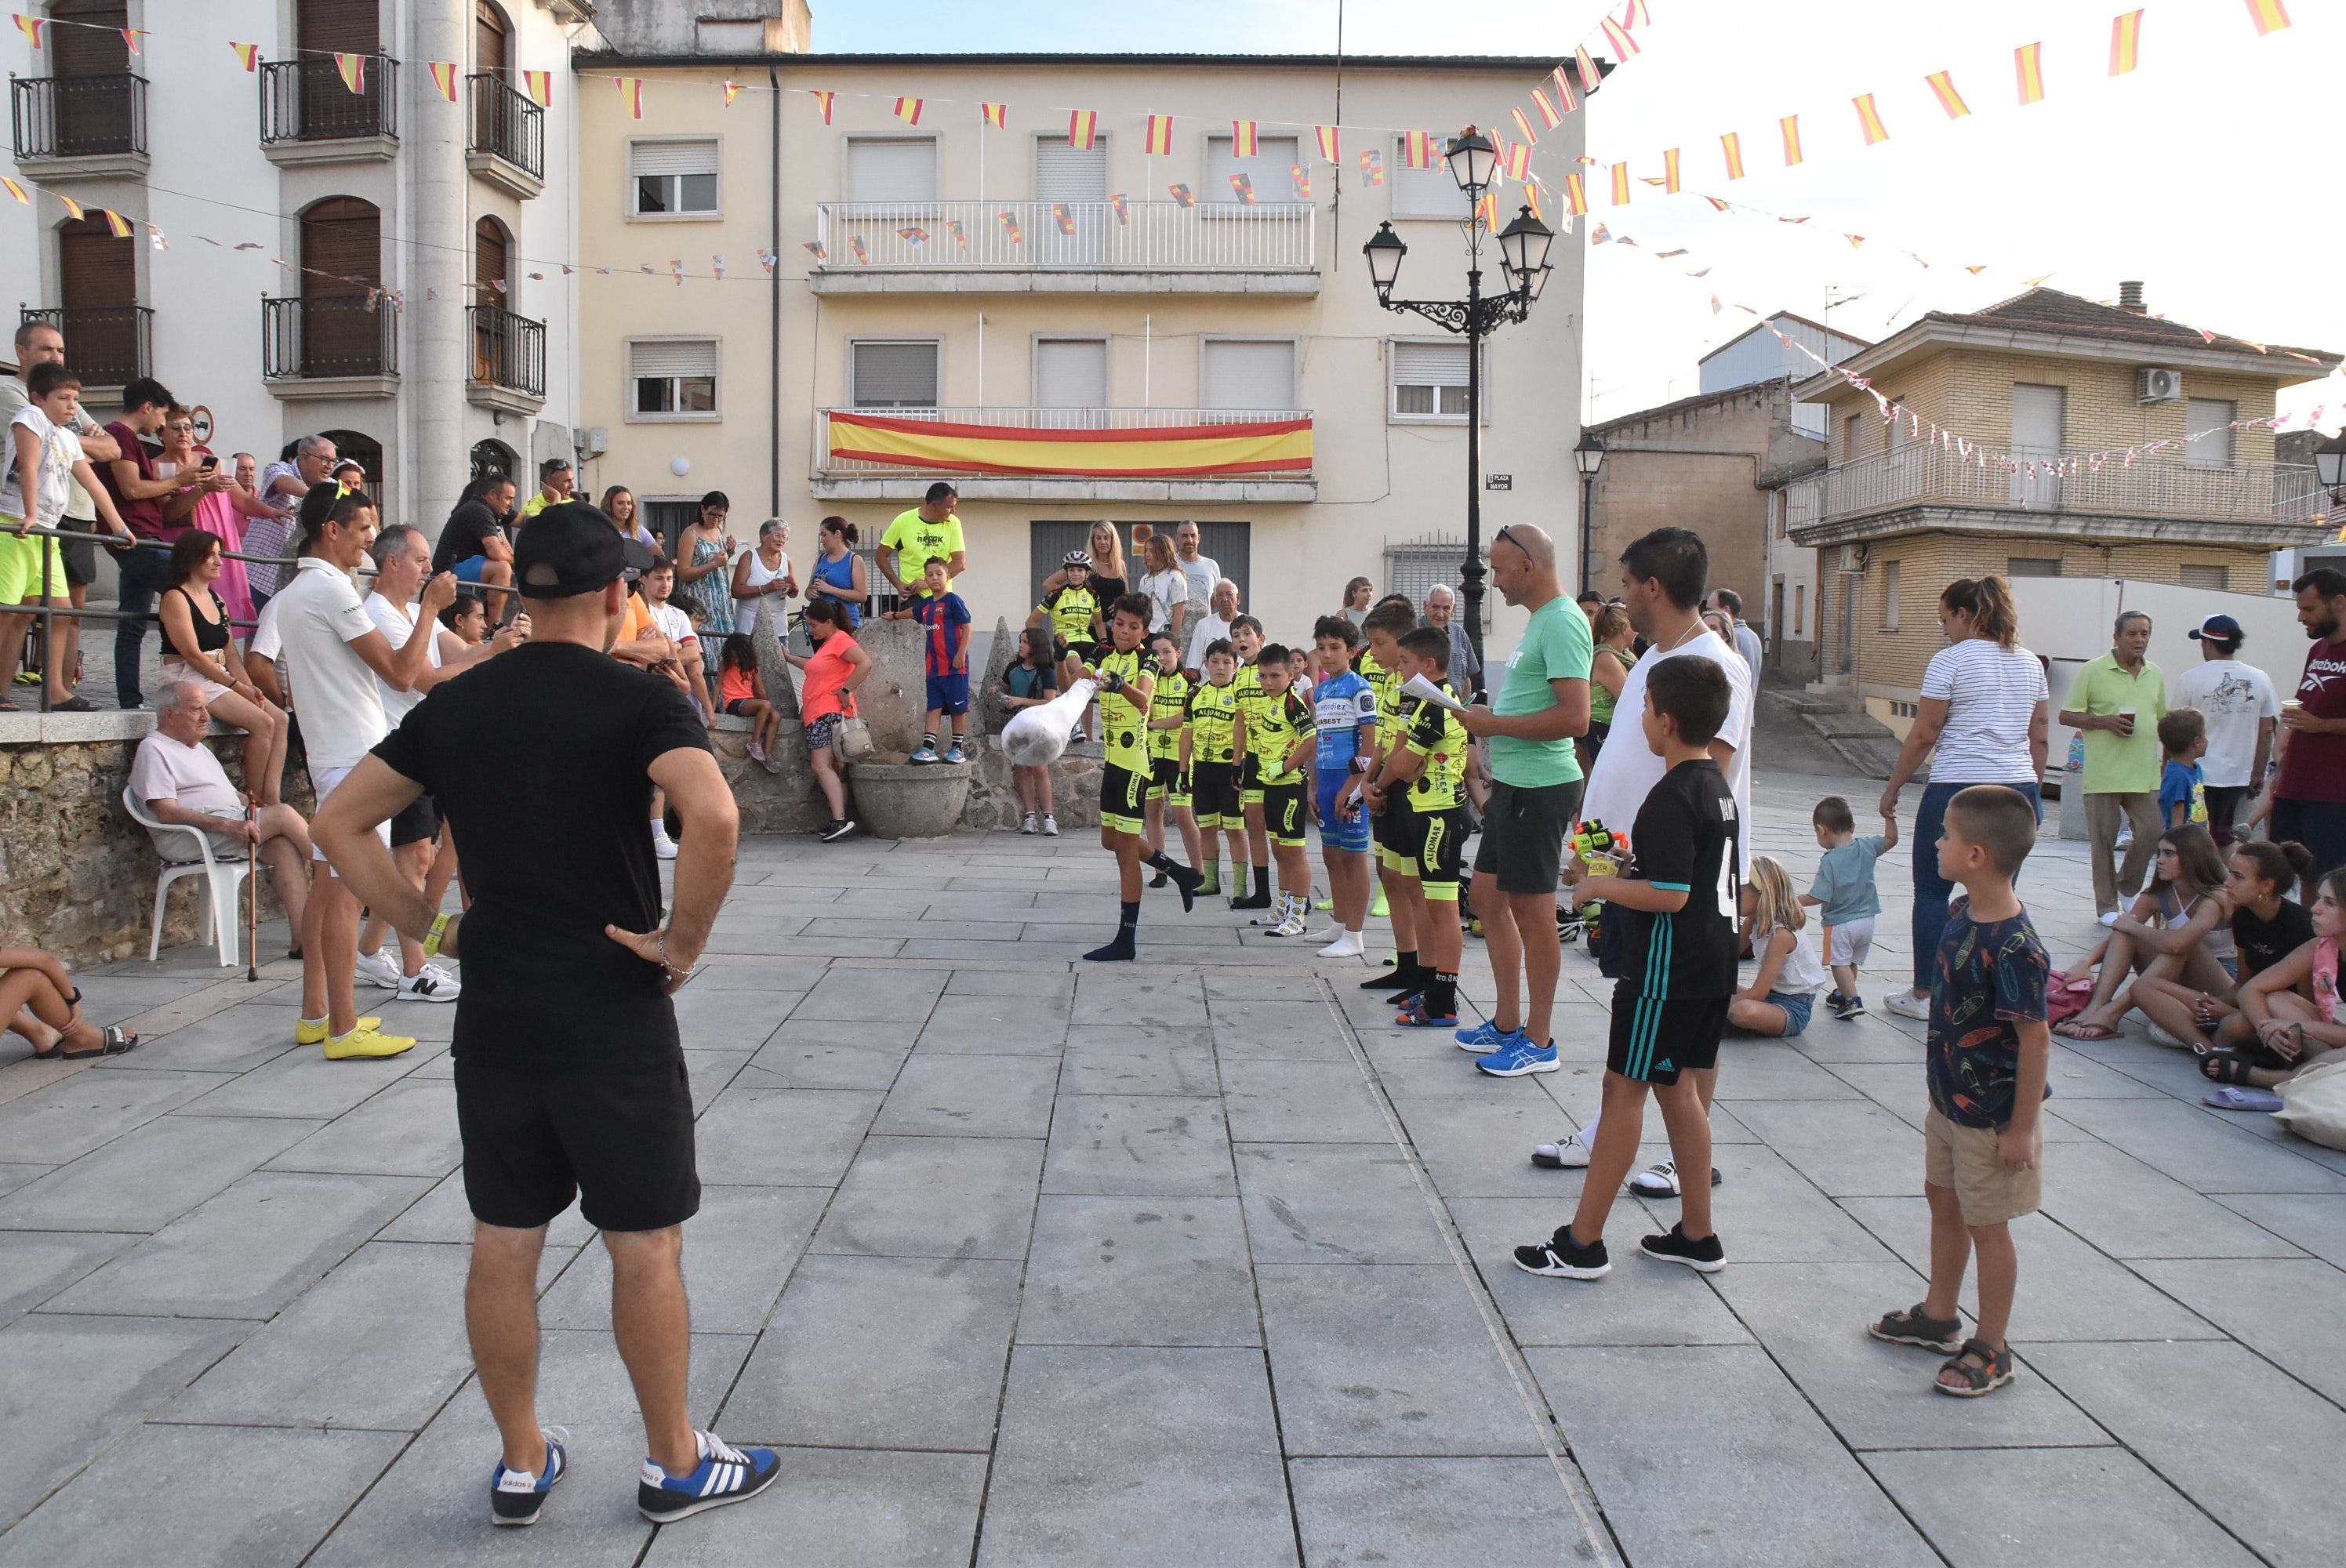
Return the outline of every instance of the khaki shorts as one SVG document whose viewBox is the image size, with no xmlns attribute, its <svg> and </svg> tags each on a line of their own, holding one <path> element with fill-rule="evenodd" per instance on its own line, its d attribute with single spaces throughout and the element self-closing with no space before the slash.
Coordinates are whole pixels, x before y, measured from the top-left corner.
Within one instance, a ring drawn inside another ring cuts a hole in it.
<svg viewBox="0 0 2346 1568">
<path fill-rule="evenodd" d="M 2043 1151 L 2042 1122 L 2037 1123 L 2035 1166 L 2025 1170 L 2010 1170 L 1998 1165 L 1998 1131 L 1958 1125 L 1933 1107 L 1925 1114 L 1925 1175 L 1928 1184 L 1954 1190 L 1966 1226 L 1991 1227 L 2035 1211 L 2041 1207 Z"/>
</svg>

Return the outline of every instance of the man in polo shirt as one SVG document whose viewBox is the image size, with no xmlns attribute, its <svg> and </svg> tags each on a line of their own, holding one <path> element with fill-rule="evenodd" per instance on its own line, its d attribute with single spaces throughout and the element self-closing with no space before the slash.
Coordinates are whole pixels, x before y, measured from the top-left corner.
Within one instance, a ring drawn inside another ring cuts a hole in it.
<svg viewBox="0 0 2346 1568">
<path fill-rule="evenodd" d="M 541 487 L 521 509 L 524 518 L 534 518 L 548 507 L 572 499 L 575 487 L 575 471 L 570 459 L 558 456 L 546 460 L 541 466 Z"/>
<path fill-rule="evenodd" d="M 875 561 L 900 596 L 918 596 L 924 591 L 921 585 L 930 559 L 946 559 L 948 585 L 968 566 L 961 521 L 955 513 L 957 492 L 950 483 L 941 481 L 932 484 L 921 506 L 897 515 L 885 532 L 875 552 Z"/>
<path fill-rule="evenodd" d="M 141 438 L 158 433 L 174 400 L 170 392 L 153 378 L 140 377 L 124 386 L 122 418 L 104 427 L 121 453 L 114 461 L 94 466 L 119 514 L 137 539 L 169 545 L 187 530 L 187 524 L 166 522 L 160 500 L 193 482 L 178 476 L 158 477 L 154 459 Z M 117 623 L 115 678 L 118 706 L 127 710 L 144 707 L 138 677 L 147 620 L 168 578 L 168 550 L 136 545 L 117 556 L 119 610 L 128 617 Z"/>
<path fill-rule="evenodd" d="M 2124 611 L 2116 618 L 2113 651 L 2084 665 L 2076 677 L 2058 721 L 2084 734 L 2085 761 L 2082 789 L 2091 850 L 2092 883 L 2100 924 L 2114 925 L 2122 902 L 2137 895 L 2165 826 L 2157 801 L 2163 756 L 2157 734 L 2157 721 L 2167 709 L 2163 674 L 2145 658 L 2152 630 L 2151 616 L 2140 611 Z M 2133 840 L 2114 877 L 2112 864 L 2122 820 L 2132 822 Z"/>
</svg>

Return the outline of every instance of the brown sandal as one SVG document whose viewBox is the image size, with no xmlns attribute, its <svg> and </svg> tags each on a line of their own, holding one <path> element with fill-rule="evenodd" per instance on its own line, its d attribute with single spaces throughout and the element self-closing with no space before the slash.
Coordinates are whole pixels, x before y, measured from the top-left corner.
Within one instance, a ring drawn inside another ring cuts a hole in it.
<svg viewBox="0 0 2346 1568">
<path fill-rule="evenodd" d="M 2017 1376 L 2009 1345 L 1999 1352 L 1974 1337 L 1964 1341 L 1959 1352 L 1942 1364 L 1940 1378 L 1952 1371 L 1964 1380 L 1960 1387 L 1939 1380 L 1933 1384 L 1937 1392 L 1953 1397 L 1979 1398 L 2013 1380 Z"/>
<path fill-rule="evenodd" d="M 1961 1319 L 1936 1319 L 1926 1315 L 1926 1303 L 1918 1303 L 1908 1310 L 1888 1312 L 1867 1330 L 1872 1337 L 1889 1343 L 1924 1349 L 1949 1355 L 1959 1349 L 1963 1342 Z"/>
</svg>

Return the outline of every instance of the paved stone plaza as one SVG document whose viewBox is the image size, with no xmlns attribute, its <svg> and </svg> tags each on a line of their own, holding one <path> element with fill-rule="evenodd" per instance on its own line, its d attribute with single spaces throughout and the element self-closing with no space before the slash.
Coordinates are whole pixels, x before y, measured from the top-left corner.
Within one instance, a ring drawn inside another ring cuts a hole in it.
<svg viewBox="0 0 2346 1568">
<path fill-rule="evenodd" d="M 1114 923 L 1112 866 L 1089 840 L 971 836 L 919 845 L 750 839 L 703 972 L 680 997 L 709 1190 L 686 1242 L 696 1321 L 695 1420 L 783 1451 L 784 1478 L 765 1499 L 654 1532 L 632 1508 L 642 1438 L 607 1329 L 607 1262 L 576 1214 L 556 1224 L 545 1269 L 543 1414 L 573 1432 L 574 1471 L 534 1532 L 493 1532 L 484 1493 L 497 1445 L 470 1375 L 459 1308 L 467 1250 L 443 1007 L 382 1010 L 427 1043 L 394 1062 L 332 1064 L 291 1044 L 297 967 L 280 960 L 254 987 L 192 947 L 85 974 L 93 1018 L 142 1029 L 137 1054 L 86 1071 L 0 1060 L 0 1564 L 351 1564 L 1444 1563 L 2123 1564 L 2338 1562 L 2336 1469 L 2346 1444 L 2346 1157 L 2287 1137 L 2265 1117 L 2205 1111 L 2189 1059 L 2137 1037 L 2055 1053 L 2045 1214 L 2021 1224 L 2020 1382 L 1976 1403 L 1931 1394 L 1935 1357 L 1870 1341 L 1863 1323 L 1923 1294 L 1921 1024 L 1884 1015 L 1726 1048 L 1715 1124 L 1728 1269 L 1706 1278 L 1633 1256 L 1673 1206 L 1623 1202 L 1610 1279 L 1586 1286 L 1522 1276 L 1505 1254 L 1558 1224 L 1583 1178 L 1525 1159 L 1596 1103 L 1609 990 L 1571 950 L 1556 1075 L 1484 1080 L 1443 1034 L 1402 1032 L 1340 965 L 1151 893 L 1137 965 L 1102 970 L 1071 962 Z M 2079 847 L 2047 839 L 2023 883 L 2058 961 L 2092 933 Z M 1879 786 L 1781 773 L 1762 779 L 1759 846 L 1810 871 L 1809 805 L 1837 787 L 1863 809 Z M 1886 912 L 1868 997 L 1904 974 L 1905 847 L 1883 863 Z M 1488 978 L 1470 941 L 1468 996 L 1488 1002 Z"/>
</svg>

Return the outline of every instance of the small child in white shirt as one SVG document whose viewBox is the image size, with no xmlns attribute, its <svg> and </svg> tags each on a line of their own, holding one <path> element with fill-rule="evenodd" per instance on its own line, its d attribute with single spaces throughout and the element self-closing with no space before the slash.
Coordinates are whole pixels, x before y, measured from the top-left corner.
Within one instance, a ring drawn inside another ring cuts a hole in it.
<svg viewBox="0 0 2346 1568">
<path fill-rule="evenodd" d="M 99 518 L 115 533 L 128 537 L 128 530 L 99 483 L 73 430 L 79 410 L 80 381 L 61 363 L 33 365 L 26 379 L 30 400 L 8 427 L 5 477 L 0 481 L 0 606 L 36 605 L 45 601 L 55 607 L 71 605 L 61 547 L 56 536 L 26 533 L 27 525 L 55 528 L 64 515 L 73 483 L 78 482 L 93 500 Z M 79 635 L 76 622 L 52 618 L 45 645 L 44 663 L 50 708 L 87 712 L 96 706 L 74 695 L 69 683 Z M 31 615 L 0 613 L 0 711 L 14 711 L 17 705 L 8 700 Z"/>
</svg>

